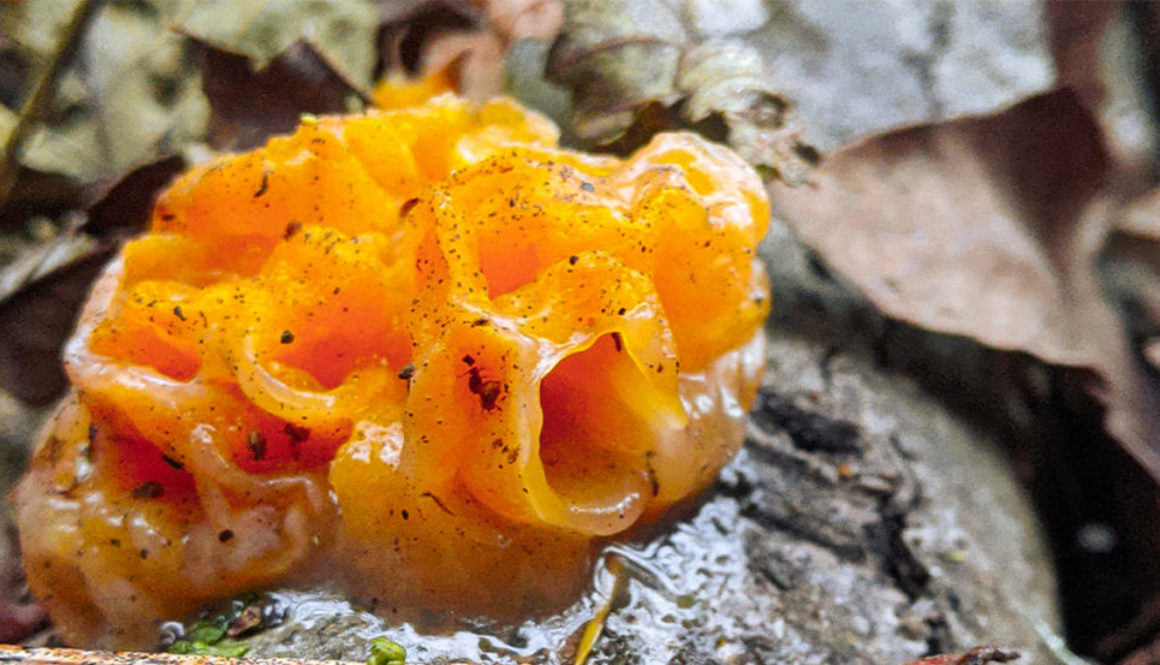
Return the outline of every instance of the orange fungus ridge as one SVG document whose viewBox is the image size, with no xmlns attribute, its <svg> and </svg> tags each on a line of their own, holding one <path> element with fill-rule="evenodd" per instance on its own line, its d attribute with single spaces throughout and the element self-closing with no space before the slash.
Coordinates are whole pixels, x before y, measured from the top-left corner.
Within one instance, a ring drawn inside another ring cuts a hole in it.
<svg viewBox="0 0 1160 665">
<path fill-rule="evenodd" d="M 96 285 L 64 357 L 74 388 L 48 426 L 16 496 L 28 582 L 68 641 L 89 646 L 143 647 L 154 637 L 158 620 L 182 617 L 207 601 L 272 584 L 331 584 L 391 612 L 422 608 L 513 618 L 562 606 L 585 586 L 595 543 L 658 517 L 673 504 L 704 489 L 739 444 L 763 362 L 762 324 L 768 310 L 767 282 L 754 251 L 767 226 L 768 206 L 759 178 L 731 152 L 690 134 L 663 134 L 626 160 L 559 150 L 552 123 L 506 99 L 477 106 L 445 94 L 419 106 L 348 117 L 306 118 L 296 132 L 247 154 L 229 155 L 184 174 L 158 199 L 149 233 L 127 244 Z"/>
</svg>

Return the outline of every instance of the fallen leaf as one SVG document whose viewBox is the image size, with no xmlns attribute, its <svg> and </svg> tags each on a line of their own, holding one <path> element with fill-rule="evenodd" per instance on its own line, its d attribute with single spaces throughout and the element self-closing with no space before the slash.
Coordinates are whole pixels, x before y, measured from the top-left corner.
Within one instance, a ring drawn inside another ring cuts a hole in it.
<svg viewBox="0 0 1160 665">
<path fill-rule="evenodd" d="M 824 152 L 887 130 L 997 112 L 1055 86 L 1055 73 L 1043 2 L 1032 0 L 935 2 L 868 4 L 859 0 L 782 0 L 770 14 L 770 20 L 745 36 L 765 57 L 774 84 L 797 103 L 803 123 L 805 140 Z"/>
<path fill-rule="evenodd" d="M 1098 106 L 1105 94 L 1102 81 L 1100 56 L 1101 46 L 1106 39 L 1109 28 L 1123 13 L 1123 4 L 1117 0 L 1107 0 L 1097 3 L 1051 3 L 1047 7 L 1053 57 L 1057 65 L 1059 84 L 1072 88 L 1088 107 Z"/>
<path fill-rule="evenodd" d="M 35 86 L 20 107 L 19 113 L 0 119 L 0 137 L 3 148 L 0 157 L 0 206 L 7 202 L 25 165 L 21 163 L 30 137 L 48 113 L 61 76 L 72 61 L 98 9 L 98 4 L 93 0 L 87 0 L 75 6 L 66 25 L 62 29 L 62 34 Z"/>
<path fill-rule="evenodd" d="M 260 145 L 272 135 L 291 131 L 297 126 L 303 113 L 345 113 L 351 104 L 362 103 L 363 93 L 329 64 L 309 41 L 299 41 L 266 63 L 263 69 L 255 71 L 248 57 L 222 50 L 208 44 L 195 42 L 204 89 L 212 110 L 207 140 L 213 148 L 242 150 Z"/>
<path fill-rule="evenodd" d="M 380 50 L 379 57 L 383 70 L 378 73 L 398 71 L 411 75 L 419 75 L 423 69 L 434 70 L 439 68 L 426 66 L 423 60 L 425 45 L 438 35 L 445 32 L 472 32 L 479 30 L 485 19 L 482 11 L 470 0 L 381 0 L 377 3 L 380 22 L 378 40 Z"/>
<path fill-rule="evenodd" d="M 341 78 L 360 90 L 369 89 L 376 59 L 374 46 L 378 12 L 372 3 L 337 0 L 232 0 L 228 2 L 213 0 L 193 0 L 183 8 L 176 27 L 178 31 L 220 51 L 245 57 L 254 72 L 267 70 L 278 59 L 307 41 L 320 60 Z"/>
<path fill-rule="evenodd" d="M 1074 326 L 1065 285 L 1082 219 L 1079 213 L 1101 190 L 1107 166 L 1096 127 L 1071 93 L 1059 93 L 1032 100 L 1002 115 L 901 130 L 840 151 L 827 159 L 808 187 L 793 189 L 776 183 L 770 188 L 775 213 L 784 216 L 798 235 L 832 267 L 857 286 L 886 314 L 931 330 L 969 336 L 997 349 L 1029 351 L 1054 364 L 1089 365 L 1095 356 L 1081 327 Z"/>
<path fill-rule="evenodd" d="M 691 40 L 675 8 L 662 0 L 586 0 L 568 3 L 562 33 L 553 48 L 548 67 L 547 77 L 572 91 L 574 103 L 574 123 L 577 134 L 588 143 L 610 143 L 621 135 L 632 125 L 638 110 L 653 102 L 666 106 L 674 105 L 682 96 L 675 86 L 682 50 Z"/>
<path fill-rule="evenodd" d="M 489 0 L 478 2 L 445 0 L 425 3 L 407 2 L 382 2 L 382 24 L 380 42 L 387 75 L 425 76 L 433 72 L 453 70 L 457 93 L 471 99 L 484 100 L 508 90 L 505 55 L 518 41 L 550 42 L 557 34 L 563 21 L 563 6 L 559 0 Z"/>
<path fill-rule="evenodd" d="M 60 360 L 60 350 L 88 293 L 92 281 L 121 239 L 142 230 L 146 225 L 156 196 L 186 165 L 180 156 L 169 156 L 131 170 L 122 176 L 94 186 L 87 193 L 87 215 L 74 211 L 64 230 L 36 244 L 22 247 L 15 259 L 5 264 L 0 272 L 0 389 L 34 406 L 45 405 L 60 395 L 67 383 Z"/>
<path fill-rule="evenodd" d="M 503 91 L 504 73 L 504 44 L 496 35 L 488 31 L 481 30 L 472 32 L 455 32 L 440 34 L 423 47 L 423 71 L 438 71 L 451 67 L 455 70 L 456 92 L 469 99 L 482 100 L 498 95 Z"/>
<path fill-rule="evenodd" d="M 69 177 L 58 174 L 43 172 L 21 166 L 17 173 L 13 189 L 9 196 L 0 207 L 0 228 L 18 228 L 27 220 L 37 215 L 57 217 L 69 210 L 75 209 L 80 203 L 82 190 L 81 186 Z"/>
<path fill-rule="evenodd" d="M 87 217 L 81 229 L 98 236 L 105 237 L 115 234 L 130 234 L 142 231 L 146 228 L 157 194 L 187 167 L 186 159 L 179 155 L 167 155 L 131 170 L 118 178 L 94 185 L 86 194 Z"/>
<path fill-rule="evenodd" d="M 179 0 L 147 0 L 135 3 L 100 3 L 71 64 L 54 87 L 54 99 L 42 125 L 26 141 L 19 160 L 25 167 L 44 173 L 63 175 L 82 184 L 95 182 L 199 137 L 203 132 L 207 109 L 183 38 L 168 29 Z M 18 13 L 5 19 L 17 28 L 15 42 L 24 46 L 30 59 L 38 62 L 59 38 L 61 10 L 69 6 L 55 0 L 32 0 L 10 4 Z"/>
<path fill-rule="evenodd" d="M 801 184 L 818 161 L 818 152 L 800 139 L 801 129 L 791 111 L 791 104 L 769 82 L 770 78 L 756 50 L 739 42 L 720 42 L 696 46 L 683 52 L 678 73 L 677 88 L 687 95 L 678 113 L 694 127 L 720 117 L 727 130 L 720 139 L 728 143 L 750 164 L 774 170 L 784 182 L 794 185 Z"/>
<path fill-rule="evenodd" d="M 0 390 L 7 392 L 33 406 L 45 405 L 62 395 L 68 384 L 60 359 L 60 348 L 73 329 L 77 312 L 87 296 L 91 283 L 115 248 L 108 246 L 70 263 L 26 286 L 7 299 L 0 302 Z"/>
<path fill-rule="evenodd" d="M 728 142 L 751 164 L 769 169 L 793 185 L 801 182 L 816 159 L 816 151 L 802 142 L 790 100 L 776 88 L 757 47 L 737 38 L 700 43 L 705 34 L 690 33 L 678 7 L 659 1 L 592 0 L 568 3 L 564 32 L 550 53 L 547 74 L 551 80 L 571 90 L 574 103 L 573 130 L 584 143 L 618 152 L 632 151 L 658 130 L 692 128 L 714 139 Z M 735 1 L 716 8 L 697 2 L 702 19 L 728 12 Z M 712 23 L 714 31 L 729 30 Z"/>
<path fill-rule="evenodd" d="M 1106 427 L 1153 476 L 1160 479 L 1157 397 L 1150 392 L 1117 312 L 1106 300 L 1093 268 L 1114 208 L 1107 191 L 1110 162 L 1098 127 L 1074 93 L 1061 91 L 1031 99 L 1000 115 L 900 130 L 839 151 L 824 163 L 809 186 L 794 189 L 775 182 L 770 191 L 775 214 L 786 218 L 797 235 L 831 267 L 889 316 L 929 330 L 969 337 L 995 349 L 1029 352 L 1049 363 L 1093 369 L 1098 379 L 1090 388 L 1107 408 Z"/>
<path fill-rule="evenodd" d="M 1118 165 L 1118 188 L 1137 187 L 1151 179 L 1153 157 L 1160 142 L 1160 136 L 1152 116 L 1145 45 L 1141 42 L 1141 34 L 1148 36 L 1155 29 L 1138 25 L 1141 18 L 1155 21 L 1155 13 L 1142 9 L 1134 14 L 1127 4 L 1116 0 L 1101 2 L 1054 2 L 1047 5 L 1051 29 L 1052 48 L 1058 71 L 1058 86 L 1072 89 L 1097 120 L 1103 132 L 1109 151 Z"/>
<path fill-rule="evenodd" d="M 86 234 L 65 231 L 43 242 L 24 249 L 15 260 L 5 265 L 0 275 L 0 302 L 27 286 L 60 268 L 95 251 L 98 242 Z"/>
<path fill-rule="evenodd" d="M 13 38 L 13 13 L 0 10 L 0 104 L 10 109 L 18 108 L 25 98 L 31 65 L 29 56 L 19 46 Z"/>
<path fill-rule="evenodd" d="M 800 182 L 821 152 L 892 129 L 997 111 L 1054 87 L 1055 75 L 1041 4 L 1032 0 L 998 3 L 983 1 L 870 6 L 857 0 L 816 3 L 794 0 L 765 4 L 751 0 L 667 2 L 663 0 L 586 0 L 568 3 L 564 29 L 549 64 L 549 77 L 570 89 L 575 101 L 574 130 L 587 144 L 609 145 L 641 123 L 656 123 L 656 105 L 670 109 L 678 119 L 672 127 L 688 126 L 729 143 L 756 165 L 769 167 L 791 183 Z M 714 126 L 697 125 L 712 113 L 720 116 L 728 130 L 715 136 Z"/>
</svg>

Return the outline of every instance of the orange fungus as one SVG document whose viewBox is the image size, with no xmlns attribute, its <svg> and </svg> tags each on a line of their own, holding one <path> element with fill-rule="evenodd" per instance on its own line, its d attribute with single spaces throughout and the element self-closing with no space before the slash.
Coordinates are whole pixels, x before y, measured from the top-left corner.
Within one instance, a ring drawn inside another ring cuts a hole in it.
<svg viewBox="0 0 1160 665">
<path fill-rule="evenodd" d="M 736 155 L 690 134 L 663 134 L 626 160 L 559 150 L 552 123 L 506 99 L 477 106 L 445 94 L 419 106 L 346 117 L 306 118 L 296 132 L 253 152 L 223 157 L 183 175 L 157 201 L 149 233 L 127 244 L 94 289 L 64 356 L 74 388 L 48 426 L 16 496 L 28 582 L 69 642 L 93 646 L 148 645 L 160 619 L 180 618 L 207 601 L 269 585 L 331 585 L 402 616 L 421 608 L 511 619 L 563 606 L 585 586 L 596 543 L 658 517 L 675 503 L 704 489 L 738 446 L 763 362 L 762 324 L 768 310 L 767 283 L 754 251 L 766 228 L 768 208 L 760 180 Z"/>
</svg>

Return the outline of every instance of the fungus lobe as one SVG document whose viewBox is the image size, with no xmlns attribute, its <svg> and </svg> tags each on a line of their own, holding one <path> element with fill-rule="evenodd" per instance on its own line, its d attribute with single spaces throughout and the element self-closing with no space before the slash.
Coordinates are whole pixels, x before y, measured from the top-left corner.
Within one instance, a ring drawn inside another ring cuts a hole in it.
<svg viewBox="0 0 1160 665">
<path fill-rule="evenodd" d="M 506 99 L 476 106 L 446 94 L 419 106 L 347 117 L 306 118 L 296 132 L 252 152 L 223 157 L 183 175 L 158 199 L 149 233 L 127 244 L 96 285 L 64 357 L 74 388 L 47 427 L 16 497 L 28 581 L 70 643 L 134 648 L 152 642 L 157 619 L 181 617 L 207 601 L 272 584 L 333 585 L 396 610 L 435 609 L 510 619 L 557 609 L 584 588 L 596 544 L 661 516 L 673 504 L 704 489 L 739 444 L 764 359 L 761 327 L 768 310 L 767 282 L 754 250 L 767 224 L 768 207 L 759 178 L 731 152 L 689 134 L 663 134 L 625 161 L 558 149 L 552 123 Z"/>
</svg>

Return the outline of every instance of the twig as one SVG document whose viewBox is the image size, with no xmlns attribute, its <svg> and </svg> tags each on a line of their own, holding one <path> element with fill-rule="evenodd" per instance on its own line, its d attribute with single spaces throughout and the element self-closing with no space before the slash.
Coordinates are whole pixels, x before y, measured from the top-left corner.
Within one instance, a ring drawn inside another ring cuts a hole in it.
<svg viewBox="0 0 1160 665">
<path fill-rule="evenodd" d="M 22 107 L 16 124 L 7 138 L 0 156 L 0 208 L 6 203 L 16 183 L 20 168 L 19 159 L 23 145 L 37 127 L 52 101 L 58 82 L 66 67 L 70 63 L 92 17 L 103 0 L 82 0 L 76 8 L 64 30 L 64 34 L 43 75 Z"/>
</svg>

